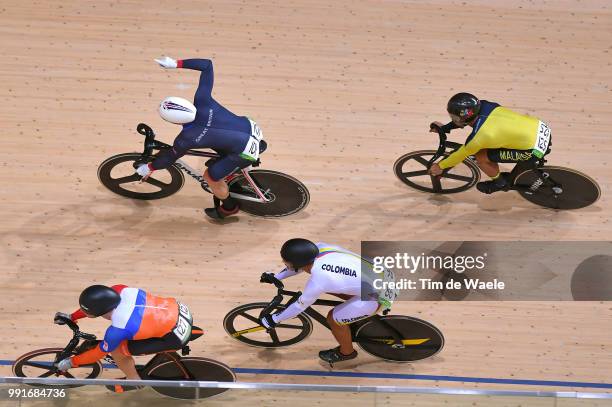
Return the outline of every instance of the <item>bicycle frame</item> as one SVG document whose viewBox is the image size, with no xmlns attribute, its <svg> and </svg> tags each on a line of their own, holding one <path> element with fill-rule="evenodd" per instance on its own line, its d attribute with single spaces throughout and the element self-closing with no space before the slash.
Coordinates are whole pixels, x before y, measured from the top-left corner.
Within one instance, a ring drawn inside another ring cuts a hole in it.
<svg viewBox="0 0 612 407">
<path fill-rule="evenodd" d="M 438 127 L 431 127 L 436 130 L 439 136 L 439 144 L 438 148 L 436 152 L 428 162 L 426 166 L 428 170 L 434 162 L 439 158 L 446 152 L 447 148 L 452 150 L 452 152 L 460 148 L 462 144 L 450 141 L 447 141 L 447 135 L 443 130 Z"/>
<path fill-rule="evenodd" d="M 59 353 L 57 355 L 54 362 L 54 367 L 56 369 L 55 364 L 64 359 L 73 355 L 73 351 L 77 348 L 81 339 L 88 341 L 98 341 L 95 335 L 82 332 L 76 323 L 69 319 L 59 317 L 73 332 L 73 336 L 66 347 Z M 160 362 L 160 359 L 166 358 L 176 363 L 184 378 L 192 381 L 194 377 L 192 374 L 181 361 L 181 358 L 176 351 L 165 351 L 155 354 L 144 366 L 137 366 L 138 370 L 145 373 Z M 183 354 L 189 354 L 189 348 L 186 344 L 182 350 Z"/>
<path fill-rule="evenodd" d="M 273 284 L 277 287 L 278 292 L 268 306 L 264 308 L 260 314 L 260 319 L 262 315 L 268 314 L 275 308 L 282 303 L 284 296 L 290 296 L 289 300 L 285 304 L 287 307 L 299 299 L 302 293 L 292 291 L 284 290 L 284 284 L 279 280 L 274 277 Z M 342 301 L 329 300 L 321 299 L 317 299 L 314 303 L 302 312 L 307 315 L 322 325 L 329 330 L 331 329 L 326 317 L 311 307 L 316 305 L 329 306 L 333 307 L 342 304 Z M 383 319 L 380 318 L 375 315 L 356 322 L 356 324 L 363 323 L 367 320 L 372 320 L 383 325 L 390 330 L 393 337 L 393 342 L 392 346 L 398 348 L 403 348 L 405 347 L 401 333 Z"/>
<path fill-rule="evenodd" d="M 152 129 L 144 123 L 140 123 L 137 127 L 137 132 L 145 136 L 144 149 L 142 156 L 144 162 L 152 156 L 155 149 L 159 151 L 173 148 L 171 145 L 155 140 L 155 135 Z M 258 160 L 253 165 L 240 170 L 240 171 L 258 198 L 233 192 L 229 195 L 237 199 L 262 203 L 271 202 L 266 197 L 270 190 L 262 191 L 250 175 L 249 172 L 252 166 L 258 166 L 261 162 Z M 188 165 L 185 161 L 179 159 L 173 164 L 178 168 L 200 183 L 200 185 L 206 192 L 212 193 L 208 184 L 202 175 L 198 175 L 198 172 L 192 167 Z M 222 158 L 219 154 L 211 152 L 191 149 L 184 154 L 187 156 L 195 156 L 213 159 Z M 226 177 L 226 182 L 230 181 L 238 175 L 235 172 Z M 139 162 L 134 163 L 139 165 Z"/>
<path fill-rule="evenodd" d="M 95 341 L 97 336 L 85 333 L 80 331 L 78 325 L 70 319 L 60 318 L 73 332 L 73 336 L 66 347 L 56 356 L 55 364 L 56 363 L 68 357 L 72 356 L 73 352 L 78 346 L 81 339 L 88 341 Z"/>
</svg>

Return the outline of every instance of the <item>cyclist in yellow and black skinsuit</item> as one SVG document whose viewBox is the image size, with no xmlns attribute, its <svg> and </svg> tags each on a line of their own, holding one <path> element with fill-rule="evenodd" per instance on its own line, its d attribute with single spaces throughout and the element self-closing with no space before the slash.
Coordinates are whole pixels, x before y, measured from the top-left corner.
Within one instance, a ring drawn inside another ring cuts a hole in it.
<svg viewBox="0 0 612 407">
<path fill-rule="evenodd" d="M 431 123 L 431 132 L 439 128 L 448 133 L 453 129 L 469 126 L 473 128 L 464 145 L 444 159 L 430 167 L 431 175 L 440 175 L 443 171 L 460 163 L 470 155 L 474 155 L 481 170 L 493 179 L 477 184 L 478 191 L 489 194 L 501 190 L 507 190 L 517 175 L 526 170 L 538 166 L 544 156 L 550 152 L 551 130 L 545 123 L 533 117 L 517 113 L 496 103 L 479 99 L 468 93 L 458 93 L 449 100 L 447 108 L 452 121 L 444 126 L 439 122 Z M 511 173 L 500 173 L 498 162 L 507 163 L 517 163 Z"/>
</svg>

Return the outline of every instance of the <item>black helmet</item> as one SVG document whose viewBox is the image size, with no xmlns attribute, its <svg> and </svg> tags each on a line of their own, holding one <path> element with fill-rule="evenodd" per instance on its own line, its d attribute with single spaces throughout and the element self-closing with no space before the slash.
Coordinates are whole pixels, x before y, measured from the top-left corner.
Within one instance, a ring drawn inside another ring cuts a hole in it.
<svg viewBox="0 0 612 407">
<path fill-rule="evenodd" d="M 83 290 L 79 298 L 79 302 L 80 308 L 88 314 L 97 317 L 105 314 L 114 309 L 119 305 L 121 298 L 117 292 L 111 288 L 103 285 L 93 285 Z"/>
<path fill-rule="evenodd" d="M 470 122 L 479 114 L 481 105 L 480 100 L 475 96 L 469 93 L 458 93 L 451 97 L 447 105 L 447 110 L 454 123 L 462 126 Z"/>
<path fill-rule="evenodd" d="M 312 264 L 319 253 L 318 247 L 312 242 L 306 239 L 298 238 L 294 238 L 285 242 L 282 247 L 280 253 L 283 260 L 290 263 L 296 269 Z"/>
</svg>

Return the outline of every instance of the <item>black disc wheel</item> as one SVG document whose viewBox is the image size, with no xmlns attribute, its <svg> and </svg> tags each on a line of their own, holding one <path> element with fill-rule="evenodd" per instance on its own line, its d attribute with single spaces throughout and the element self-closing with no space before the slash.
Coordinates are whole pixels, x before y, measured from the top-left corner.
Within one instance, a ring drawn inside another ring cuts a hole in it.
<svg viewBox="0 0 612 407">
<path fill-rule="evenodd" d="M 438 353 L 444 347 L 444 338 L 440 330 L 428 322 L 412 317 L 397 315 L 391 315 L 380 317 L 370 318 L 356 328 L 353 340 L 366 352 L 376 357 L 395 362 L 412 362 L 428 358 Z M 402 345 L 395 344 L 393 333 L 397 333 L 402 338 Z"/>
<path fill-rule="evenodd" d="M 53 365 L 58 354 L 62 352 L 63 348 L 47 348 L 36 350 L 23 355 L 16 359 L 12 367 L 13 374 L 18 377 L 43 378 L 55 378 L 59 377 L 83 379 L 92 379 L 98 377 L 102 369 L 102 365 L 99 361 L 95 363 L 81 366 L 77 368 L 73 368 L 63 373 L 57 372 Z M 56 387 L 71 388 L 80 387 L 84 385 L 55 385 Z M 34 386 L 43 386 L 41 385 L 31 385 Z"/>
<path fill-rule="evenodd" d="M 515 187 L 523 198 L 537 205 L 554 209 L 578 209 L 591 205 L 599 199 L 601 192 L 597 182 L 587 175 L 572 169 L 554 166 L 545 166 L 538 170 L 528 170 L 518 175 L 515 179 Z M 540 170 L 543 176 L 540 176 Z"/>
<path fill-rule="evenodd" d="M 287 216 L 298 212 L 302 210 L 308 205 L 310 198 L 309 192 L 305 185 L 298 180 L 288 175 L 279 172 L 268 170 L 250 170 L 248 174 L 261 191 L 268 202 L 258 202 L 254 200 L 261 199 L 248 180 L 241 174 L 231 179 L 228 183 L 231 195 L 240 202 L 240 209 L 250 215 L 267 218 L 271 218 Z"/>
<path fill-rule="evenodd" d="M 270 304 L 266 303 L 253 303 L 239 306 L 230 311 L 225 317 L 223 323 L 225 330 L 229 336 L 251 346 L 267 348 L 273 348 L 289 346 L 300 342 L 309 336 L 312 331 L 312 320 L 303 314 L 300 314 L 294 318 L 283 322 L 279 324 L 273 329 L 267 330 L 259 324 L 259 313 Z M 287 308 L 283 305 L 279 305 L 276 309 L 271 311 L 273 313 L 281 311 Z"/>
<path fill-rule="evenodd" d="M 166 361 L 154 366 L 147 374 L 147 379 L 154 380 L 187 380 L 182 369 L 187 369 L 195 381 L 236 382 L 236 377 L 231 368 L 221 362 L 206 358 L 190 357 L 182 357 L 179 362 L 184 366 L 178 366 L 177 362 L 172 360 Z M 198 399 L 211 397 L 222 393 L 228 390 L 227 388 L 202 388 L 180 387 L 157 387 L 153 386 L 153 389 L 159 393 L 177 399 Z"/>
<path fill-rule="evenodd" d="M 184 181 L 184 176 L 179 168 L 173 165 L 161 170 L 157 170 L 146 180 L 141 182 L 141 177 L 135 172 L 134 163 L 142 160 L 142 155 L 137 153 L 124 153 L 106 159 L 98 168 L 98 177 L 101 183 L 111 191 L 119 195 L 129 198 L 143 200 L 153 200 L 167 197 L 177 192 L 182 188 Z"/>
<path fill-rule="evenodd" d="M 399 158 L 394 165 L 394 171 L 399 180 L 412 188 L 425 192 L 445 194 L 462 192 L 471 188 L 480 180 L 480 170 L 474 161 L 468 158 L 461 163 L 451 168 L 445 169 L 441 176 L 434 177 L 427 173 L 429 160 L 436 154 L 436 151 L 430 150 L 423 150 L 409 153 Z M 444 157 L 449 156 L 446 153 Z"/>
</svg>

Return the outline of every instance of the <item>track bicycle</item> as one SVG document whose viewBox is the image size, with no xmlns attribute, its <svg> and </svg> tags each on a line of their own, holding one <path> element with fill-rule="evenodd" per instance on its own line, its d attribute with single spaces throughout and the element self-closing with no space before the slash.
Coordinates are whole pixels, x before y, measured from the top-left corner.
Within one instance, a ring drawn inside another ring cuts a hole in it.
<svg viewBox="0 0 612 407">
<path fill-rule="evenodd" d="M 601 191 L 597 182 L 587 175 L 578 171 L 565 167 L 545 165 L 546 161 L 542 158 L 535 168 L 525 170 L 508 180 L 510 185 L 509 190 L 515 190 L 525 199 L 537 205 L 548 208 L 557 209 L 577 209 L 591 205 L 599 199 Z M 440 158 L 445 158 L 460 148 L 462 144 L 447 140 L 447 135 L 438 127 L 439 145 L 437 150 L 423 150 L 410 152 L 400 157 L 394 164 L 394 172 L 400 181 L 412 188 L 429 193 L 444 194 L 463 192 L 473 187 L 480 179 L 480 170 L 473 157 L 469 157 L 455 167 L 445 169 L 440 176 L 433 176 L 428 174 L 428 170 L 434 162 Z"/>
<path fill-rule="evenodd" d="M 400 315 L 374 315 L 350 324 L 353 340 L 364 351 L 378 358 L 395 362 L 412 362 L 429 358 L 440 352 L 444 345 L 444 337 L 441 331 L 430 323 L 417 318 Z M 230 337 L 251 346 L 267 348 L 276 348 L 289 346 L 301 342 L 309 336 L 313 329 L 313 320 L 330 330 L 326 317 L 311 306 L 294 318 L 280 323 L 270 330 L 260 325 L 259 320 L 264 315 L 281 311 L 285 309 L 300 297 L 301 292 L 287 291 L 281 281 L 275 278 L 273 283 L 277 289 L 277 294 L 270 303 L 260 302 L 241 305 L 228 312 L 223 321 L 224 328 Z M 329 306 L 333 307 L 342 303 L 341 301 L 318 299 L 312 306 Z"/>
<path fill-rule="evenodd" d="M 127 198 L 142 200 L 152 200 L 164 198 L 173 195 L 183 187 L 185 176 L 183 172 L 198 182 L 203 190 L 212 193 L 207 182 L 196 170 L 180 159 L 165 169 L 157 170 L 145 180 L 134 171 L 139 165 L 153 161 L 160 150 L 172 149 L 171 145 L 155 140 L 155 132 L 147 125 L 141 122 L 137 127 L 137 132 L 145 136 L 143 153 L 125 153 L 112 156 L 101 163 L 98 169 L 98 177 L 101 183 L 112 192 Z M 259 159 L 250 166 L 230 174 L 226 179 L 231 196 L 240 202 L 240 209 L 250 215 L 267 218 L 276 218 L 294 214 L 304 209 L 310 201 L 310 194 L 305 185 L 295 178 L 283 173 L 270 170 L 254 169 L 250 167 L 258 167 L 261 163 Z M 190 149 L 184 155 L 209 158 L 205 165 L 209 166 L 221 157 L 218 153 L 196 149 Z M 260 155 L 267 148 L 267 144 L 263 139 L 260 143 Z"/>
<path fill-rule="evenodd" d="M 76 323 L 68 318 L 59 317 L 74 334 L 65 348 L 45 348 L 32 351 L 17 358 L 12 366 L 13 374 L 18 377 L 57 377 L 62 376 L 68 378 L 93 379 L 99 376 L 103 367 L 100 361 L 61 372 L 57 369 L 56 364 L 65 358 L 79 354 L 99 345 L 99 341 L 96 336 L 81 331 Z M 137 370 L 141 378 L 145 380 L 183 380 L 206 381 L 233 382 L 237 379 L 232 369 L 220 362 L 207 358 L 189 357 L 190 348 L 186 343 L 181 350 L 181 355 L 175 351 L 168 351 L 157 353 L 144 365 L 137 365 Z M 158 387 L 152 386 L 153 390 L 161 394 L 178 399 L 184 399 L 207 398 L 229 390 L 221 388 L 198 388 Z M 203 331 L 194 325 L 188 343 L 202 336 Z M 83 386 L 78 384 L 54 387 L 74 388 Z M 113 364 L 112 358 L 108 354 L 104 359 Z M 39 387 L 40 385 L 30 385 Z"/>
</svg>

